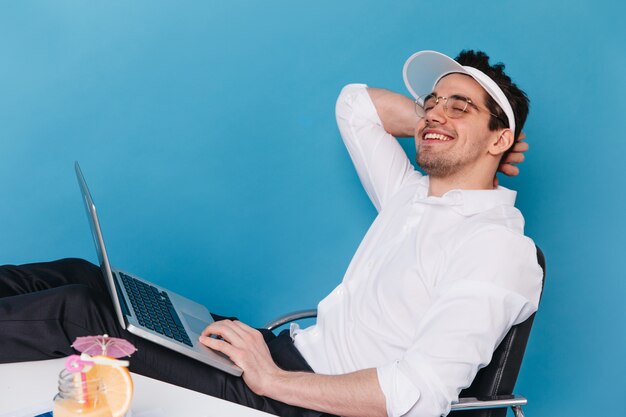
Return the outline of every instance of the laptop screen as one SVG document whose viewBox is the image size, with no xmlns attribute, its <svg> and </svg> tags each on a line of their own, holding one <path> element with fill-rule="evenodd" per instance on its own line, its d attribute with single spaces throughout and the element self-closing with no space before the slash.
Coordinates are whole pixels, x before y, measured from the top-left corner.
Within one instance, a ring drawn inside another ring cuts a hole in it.
<svg viewBox="0 0 626 417">
<path fill-rule="evenodd" d="M 118 295 L 117 287 L 115 283 L 106 250 L 101 230 L 96 212 L 96 208 L 79 165 L 76 160 L 75 165 L 76 174 L 86 211 L 98 257 L 101 269 L 114 304 L 117 316 L 122 328 L 126 328 L 124 317 Z"/>
</svg>

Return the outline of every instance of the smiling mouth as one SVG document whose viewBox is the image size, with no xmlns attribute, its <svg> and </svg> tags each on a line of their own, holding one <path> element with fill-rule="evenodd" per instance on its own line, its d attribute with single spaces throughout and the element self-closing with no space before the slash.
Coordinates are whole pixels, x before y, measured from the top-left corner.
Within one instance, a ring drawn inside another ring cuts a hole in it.
<svg viewBox="0 0 626 417">
<path fill-rule="evenodd" d="M 430 141 L 449 141 L 454 139 L 452 137 L 437 133 L 428 133 L 423 136 L 424 141 L 425 140 Z"/>
</svg>

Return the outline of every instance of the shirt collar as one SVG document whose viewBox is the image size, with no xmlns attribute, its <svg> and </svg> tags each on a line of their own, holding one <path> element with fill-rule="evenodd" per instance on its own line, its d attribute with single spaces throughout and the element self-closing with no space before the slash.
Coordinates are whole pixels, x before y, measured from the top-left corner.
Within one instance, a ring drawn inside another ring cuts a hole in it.
<svg viewBox="0 0 626 417">
<path fill-rule="evenodd" d="M 463 216 L 469 216 L 486 211 L 498 206 L 514 206 L 517 192 L 501 186 L 492 190 L 467 190 L 457 189 L 451 190 L 440 197 L 428 196 L 428 192 L 429 180 L 428 176 L 423 176 L 419 182 L 413 202 L 418 202 L 428 204 L 449 206 Z"/>
</svg>

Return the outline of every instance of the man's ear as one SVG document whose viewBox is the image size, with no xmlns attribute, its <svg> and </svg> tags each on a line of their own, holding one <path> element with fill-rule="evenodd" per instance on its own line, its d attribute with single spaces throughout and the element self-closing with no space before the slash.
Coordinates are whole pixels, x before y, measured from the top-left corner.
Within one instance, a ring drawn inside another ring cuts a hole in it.
<svg viewBox="0 0 626 417">
<path fill-rule="evenodd" d="M 495 156 L 500 156 L 510 148 L 514 145 L 514 135 L 511 129 L 504 129 L 495 133 L 498 133 L 494 141 L 490 145 L 488 151 L 491 154 Z"/>
</svg>

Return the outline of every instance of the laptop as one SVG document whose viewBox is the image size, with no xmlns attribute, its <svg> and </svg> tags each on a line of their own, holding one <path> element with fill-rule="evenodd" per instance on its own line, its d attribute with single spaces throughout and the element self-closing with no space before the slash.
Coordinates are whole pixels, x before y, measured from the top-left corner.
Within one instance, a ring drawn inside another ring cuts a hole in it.
<svg viewBox="0 0 626 417">
<path fill-rule="evenodd" d="M 75 162 L 75 171 L 85 206 L 103 276 L 110 293 L 120 325 L 131 333 L 212 366 L 235 376 L 240 376 L 243 372 L 228 357 L 199 343 L 198 338 L 207 325 L 214 321 L 208 310 L 202 305 L 128 272 L 112 267 L 109 260 L 95 206 L 78 162 Z"/>
</svg>

